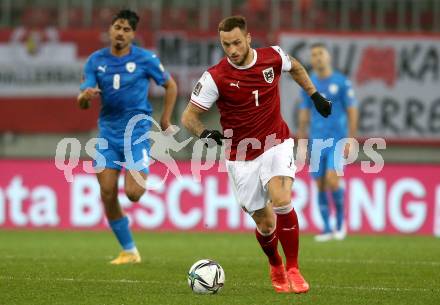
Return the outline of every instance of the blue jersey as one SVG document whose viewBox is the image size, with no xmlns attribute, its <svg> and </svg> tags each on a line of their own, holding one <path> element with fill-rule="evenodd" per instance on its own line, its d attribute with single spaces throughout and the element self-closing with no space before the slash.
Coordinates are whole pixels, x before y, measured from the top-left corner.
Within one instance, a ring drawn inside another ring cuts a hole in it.
<svg viewBox="0 0 440 305">
<path fill-rule="evenodd" d="M 318 91 L 329 100 L 332 102 L 332 114 L 326 118 L 323 117 L 319 114 L 314 106 L 312 101 L 305 91 L 300 92 L 302 100 L 299 106 L 300 109 L 309 109 L 311 114 L 310 122 L 309 135 L 309 139 L 325 139 L 334 138 L 336 142 L 339 139 L 347 137 L 348 132 L 347 117 L 347 108 L 356 106 L 357 102 L 350 82 L 345 76 L 338 72 L 335 72 L 327 78 L 323 79 L 318 78 L 316 74 L 311 74 L 311 79 Z"/>
<path fill-rule="evenodd" d="M 119 57 L 112 55 L 109 48 L 104 48 L 93 53 L 88 59 L 85 65 L 84 70 L 83 81 L 80 87 L 81 90 L 91 87 L 98 87 L 101 91 L 101 107 L 98 124 L 100 132 L 100 136 L 107 139 L 110 143 L 116 146 L 123 145 L 125 128 L 132 117 L 138 114 L 152 115 L 152 107 L 148 100 L 148 94 L 150 79 L 152 79 L 159 85 L 164 85 L 170 77 L 169 73 L 165 71 L 157 56 L 150 51 L 135 46 L 131 46 L 129 54 Z M 143 120 L 136 124 L 134 135 L 144 134 L 152 126 L 150 121 Z"/>
</svg>

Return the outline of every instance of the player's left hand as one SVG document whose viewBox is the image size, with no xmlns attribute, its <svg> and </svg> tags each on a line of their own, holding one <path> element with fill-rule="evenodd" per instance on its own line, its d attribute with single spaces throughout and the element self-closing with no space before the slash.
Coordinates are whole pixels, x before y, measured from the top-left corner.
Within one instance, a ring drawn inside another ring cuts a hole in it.
<svg viewBox="0 0 440 305">
<path fill-rule="evenodd" d="M 327 117 L 331 114 L 332 104 L 331 102 L 324 97 L 317 91 L 310 96 L 317 110 L 323 117 Z"/>
<path fill-rule="evenodd" d="M 172 130 L 173 126 L 170 121 L 170 120 L 162 118 L 160 122 L 160 124 L 162 131 L 167 132 L 173 131 Z M 169 130 L 167 129 L 172 128 Z"/>
<path fill-rule="evenodd" d="M 99 88 L 95 87 L 96 88 L 86 88 L 83 92 L 82 91 L 83 95 L 82 97 L 87 100 L 90 100 L 97 96 L 101 93 L 101 90 Z"/>
<path fill-rule="evenodd" d="M 206 129 L 201 133 L 200 138 L 203 142 L 204 141 L 206 146 L 208 147 L 212 147 L 216 144 L 220 146 L 222 146 L 222 140 L 227 138 L 219 131 L 217 130 L 210 130 Z"/>
<path fill-rule="evenodd" d="M 169 125 L 167 129 L 163 130 L 163 133 L 167 136 L 173 136 L 181 129 L 178 126 L 174 125 Z"/>
</svg>

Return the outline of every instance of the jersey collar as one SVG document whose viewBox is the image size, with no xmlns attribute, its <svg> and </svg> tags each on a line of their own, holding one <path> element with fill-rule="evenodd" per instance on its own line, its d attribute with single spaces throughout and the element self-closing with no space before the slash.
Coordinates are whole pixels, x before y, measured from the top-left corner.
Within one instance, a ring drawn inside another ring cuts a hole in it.
<svg viewBox="0 0 440 305">
<path fill-rule="evenodd" d="M 126 58 L 127 58 L 133 54 L 133 45 L 131 45 L 130 48 L 129 53 L 126 54 L 122 56 L 116 56 L 111 53 L 111 47 L 108 47 L 107 50 L 107 55 L 108 55 L 112 58 L 116 60 L 122 60 Z"/>
<path fill-rule="evenodd" d="M 257 60 L 257 53 L 255 49 L 252 49 L 253 53 L 253 58 L 252 62 L 245 66 L 238 66 L 231 62 L 229 58 L 227 58 L 228 63 L 232 65 L 233 67 L 237 69 L 242 70 L 248 69 L 255 65 L 255 64 Z"/>
</svg>

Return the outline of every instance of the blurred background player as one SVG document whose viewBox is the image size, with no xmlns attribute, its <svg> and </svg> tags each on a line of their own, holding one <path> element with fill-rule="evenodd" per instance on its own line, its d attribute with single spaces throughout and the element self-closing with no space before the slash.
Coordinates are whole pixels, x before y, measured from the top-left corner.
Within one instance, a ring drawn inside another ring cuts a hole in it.
<svg viewBox="0 0 440 305">
<path fill-rule="evenodd" d="M 280 113 L 280 101 L 278 84 L 282 72 L 289 72 L 292 77 L 307 93 L 313 101 L 320 114 L 326 117 L 331 113 L 331 103 L 320 95 L 310 80 L 306 71 L 298 61 L 288 55 L 278 46 L 255 49 L 250 47 L 251 37 L 247 29 L 245 17 L 233 16 L 221 21 L 218 28 L 221 44 L 226 55 L 220 62 L 206 71 L 195 86 L 190 101 L 182 117 L 182 123 L 193 133 L 208 143 L 212 142 L 222 145 L 223 134 L 219 131 L 206 129 L 199 117 L 215 103 L 219 109 L 221 125 L 230 145 L 226 150 L 226 167 L 238 202 L 257 224 L 256 237 L 269 261 L 272 283 L 276 292 L 288 292 L 303 293 L 309 291 L 309 286 L 300 273 L 298 264 L 299 230 L 297 215 L 291 203 L 293 182 L 296 170 L 293 153 L 294 141 L 290 137 L 290 132 Z M 280 240 L 286 259 L 285 268 L 278 250 L 278 240 Z"/>
<path fill-rule="evenodd" d="M 351 143 L 356 135 L 358 120 L 357 103 L 350 81 L 343 75 L 332 68 L 331 57 L 328 50 L 324 44 L 316 43 L 311 46 L 311 63 L 313 71 L 310 78 L 320 93 L 333 102 L 332 113 L 329 117 L 324 119 L 312 106 L 312 101 L 304 90 L 301 94 L 302 100 L 299 107 L 299 118 L 298 139 L 307 139 L 307 130 L 309 134 L 308 150 L 310 155 L 310 172 L 312 177 L 316 182 L 318 190 L 318 203 L 324 226 L 321 234 L 315 236 L 315 241 L 327 241 L 333 238 L 340 240 L 344 239 L 346 235 L 346 227 L 344 223 L 344 189 L 341 185 L 339 176 L 343 169 L 343 158 L 347 158 L 350 151 Z M 333 233 L 329 220 L 329 206 L 328 193 L 329 191 L 334 202 L 336 213 L 336 227 Z M 314 149 L 319 147 L 318 143 L 319 139 L 324 140 L 334 139 L 329 146 L 322 149 Z M 338 141 L 348 137 L 349 139 L 344 145 L 337 145 Z M 305 146 L 298 149 L 305 154 Z"/>
<path fill-rule="evenodd" d="M 176 101 L 177 89 L 176 83 L 164 69 L 157 56 L 153 53 L 132 44 L 139 18 L 135 12 L 128 10 L 120 10 L 113 19 L 109 31 L 111 46 L 94 52 L 88 59 L 84 68 L 84 79 L 80 87 L 81 92 L 78 96 L 78 103 L 81 108 L 87 109 L 92 98 L 100 94 L 102 103 L 99 119 L 99 136 L 107 141 L 109 145 L 97 145 L 97 155 L 105 158 L 96 158 L 94 164 L 98 171 L 97 176 L 107 219 L 123 250 L 117 258 L 111 261 L 112 264 L 139 263 L 141 259 L 132 237 L 127 216 L 125 216 L 118 201 L 118 178 L 122 167 L 120 162 L 125 162 L 125 192 L 130 201 L 137 202 L 145 191 L 145 182 L 149 171 L 148 167 L 150 143 L 146 141 L 133 145 L 134 141 L 147 132 L 151 127 L 151 121 L 143 119 L 133 126 L 132 138 L 128 139 L 131 146 L 124 150 L 124 133 L 130 119 L 139 114 L 152 115 L 152 108 L 147 98 L 150 78 L 154 80 L 157 84 L 165 88 L 164 109 L 161 120 L 161 127 L 165 130 L 171 126 L 170 119 Z M 135 178 L 135 174 L 141 175 L 144 183 L 139 183 Z M 132 154 L 132 159 L 126 160 L 127 153 Z"/>
</svg>

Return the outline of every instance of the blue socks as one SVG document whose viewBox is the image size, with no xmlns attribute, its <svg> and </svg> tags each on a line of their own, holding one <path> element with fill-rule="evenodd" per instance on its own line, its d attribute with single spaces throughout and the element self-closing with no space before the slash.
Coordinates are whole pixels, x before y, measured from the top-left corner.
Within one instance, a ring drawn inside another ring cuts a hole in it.
<svg viewBox="0 0 440 305">
<path fill-rule="evenodd" d="M 129 228 L 129 221 L 127 216 L 125 216 L 117 220 L 109 221 L 109 224 L 117 239 L 124 250 L 131 250 L 135 249 L 135 244 L 132 237 L 131 232 Z"/>
<path fill-rule="evenodd" d="M 321 215 L 323 220 L 324 226 L 324 232 L 322 233 L 330 233 L 331 231 L 329 221 L 329 208 L 327 194 L 326 192 L 319 192 L 318 195 L 318 202 Z"/>
<path fill-rule="evenodd" d="M 336 226 L 337 230 L 341 230 L 344 218 L 344 191 L 341 187 L 339 189 L 333 192 L 332 193 L 333 200 L 335 204 L 336 210 Z"/>
</svg>

